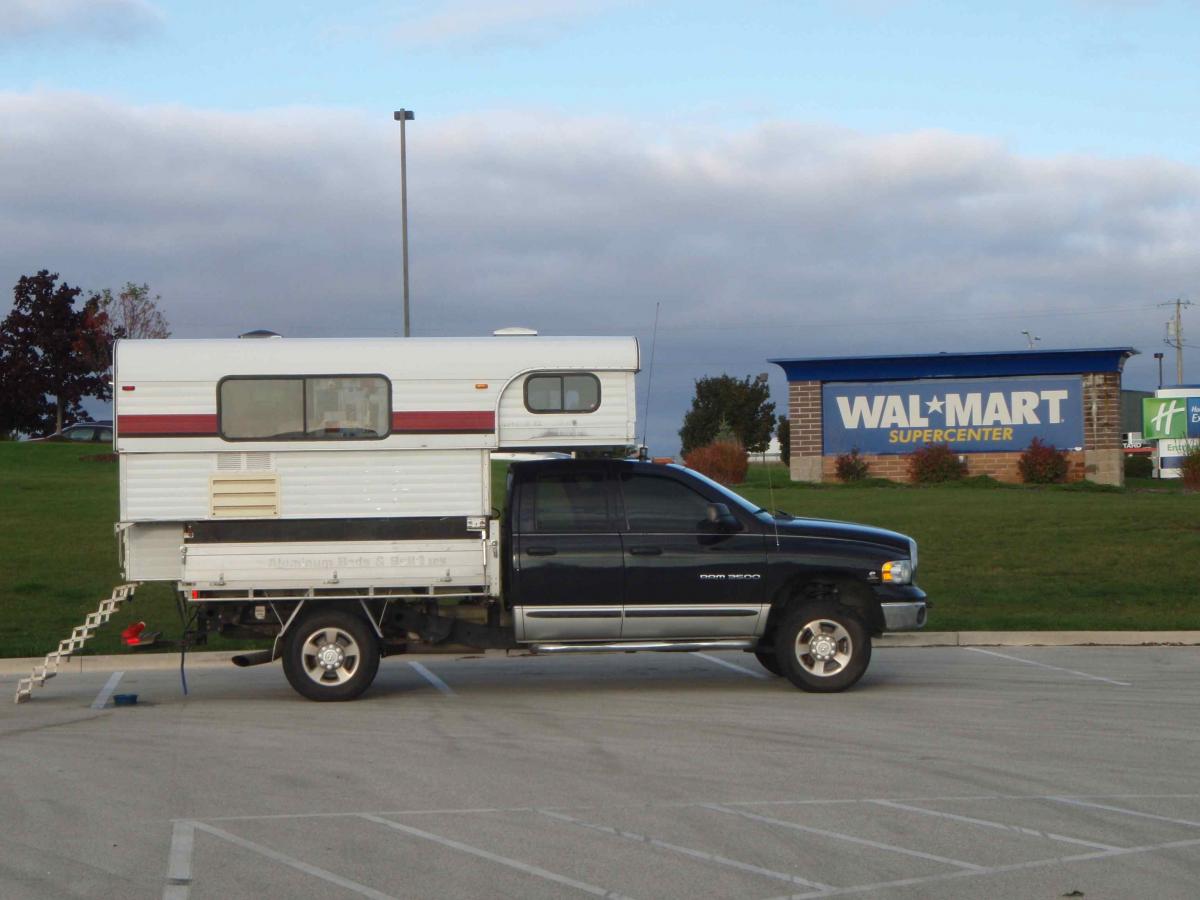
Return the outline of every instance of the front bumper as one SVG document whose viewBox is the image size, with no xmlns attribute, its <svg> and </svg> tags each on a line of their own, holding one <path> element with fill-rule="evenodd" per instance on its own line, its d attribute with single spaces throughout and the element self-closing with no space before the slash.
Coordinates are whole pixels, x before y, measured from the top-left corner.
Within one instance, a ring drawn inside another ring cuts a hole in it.
<svg viewBox="0 0 1200 900">
<path fill-rule="evenodd" d="M 883 619 L 883 630 L 888 632 L 918 630 L 926 626 L 927 610 L 933 606 L 921 589 L 913 585 L 880 585 L 875 587 L 875 595 L 878 600 Z"/>
</svg>

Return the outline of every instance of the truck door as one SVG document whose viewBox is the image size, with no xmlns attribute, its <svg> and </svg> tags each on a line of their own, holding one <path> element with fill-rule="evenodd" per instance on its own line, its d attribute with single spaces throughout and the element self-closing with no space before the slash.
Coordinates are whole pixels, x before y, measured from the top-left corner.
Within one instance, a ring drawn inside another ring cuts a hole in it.
<svg viewBox="0 0 1200 900">
<path fill-rule="evenodd" d="M 623 506 L 622 540 L 625 572 L 624 639 L 655 638 L 715 638 L 748 637 L 757 634 L 763 610 L 765 559 L 764 538 L 758 525 L 741 521 L 741 531 L 722 530 L 707 520 L 710 499 L 693 486 L 649 465 L 621 469 L 618 480 Z"/>
<path fill-rule="evenodd" d="M 591 465 L 567 460 L 564 465 L 541 465 L 522 483 L 516 541 L 514 614 L 518 641 L 566 640 L 611 640 L 620 636 L 622 596 L 622 547 L 613 512 L 613 488 L 608 478 L 608 466 L 601 461 Z"/>
</svg>

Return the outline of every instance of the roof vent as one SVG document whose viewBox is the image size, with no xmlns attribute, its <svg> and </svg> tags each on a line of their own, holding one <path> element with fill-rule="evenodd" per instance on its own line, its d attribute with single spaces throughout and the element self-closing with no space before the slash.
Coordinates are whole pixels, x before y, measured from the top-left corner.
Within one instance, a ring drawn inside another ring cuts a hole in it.
<svg viewBox="0 0 1200 900">
<path fill-rule="evenodd" d="M 263 329 L 255 329 L 238 335 L 239 339 L 256 339 L 279 338 L 283 336 L 273 331 Z"/>
<path fill-rule="evenodd" d="M 507 327 L 498 329 L 493 332 L 493 336 L 538 336 L 537 330 L 523 327 Z"/>
</svg>

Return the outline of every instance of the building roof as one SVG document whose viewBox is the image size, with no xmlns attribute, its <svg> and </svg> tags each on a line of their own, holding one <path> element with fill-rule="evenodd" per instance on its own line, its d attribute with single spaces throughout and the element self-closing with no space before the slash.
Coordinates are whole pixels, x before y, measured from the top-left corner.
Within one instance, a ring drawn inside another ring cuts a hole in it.
<svg viewBox="0 0 1200 900">
<path fill-rule="evenodd" d="M 879 381 L 950 377 L 983 377 L 1074 374 L 1096 372 L 1120 372 L 1127 358 L 1140 352 L 1130 346 L 1109 348 L 1051 349 L 875 356 L 772 359 L 767 361 L 782 366 L 789 382 L 802 381 L 836 382 L 855 381 Z"/>
</svg>

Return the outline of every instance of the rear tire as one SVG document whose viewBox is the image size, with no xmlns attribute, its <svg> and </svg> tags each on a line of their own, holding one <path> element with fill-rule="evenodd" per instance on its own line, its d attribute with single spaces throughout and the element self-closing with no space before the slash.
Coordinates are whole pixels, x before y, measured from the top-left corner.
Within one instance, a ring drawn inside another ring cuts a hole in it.
<svg viewBox="0 0 1200 900">
<path fill-rule="evenodd" d="M 380 659 L 379 642 L 370 625 L 360 616 L 344 609 L 316 609 L 296 622 L 285 637 L 285 646 L 282 656 L 284 673 L 292 687 L 305 698 L 318 701 L 341 701 L 356 699 L 371 685 L 377 672 Z"/>
<path fill-rule="evenodd" d="M 835 603 L 823 602 L 805 605 L 793 611 L 783 620 L 775 634 L 776 660 L 782 672 L 795 686 L 810 692 L 838 692 L 853 686 L 867 670 L 871 655 L 871 639 L 864 626 L 854 614 Z"/>
<path fill-rule="evenodd" d="M 775 676 L 782 676 L 783 672 L 779 664 L 776 654 L 774 650 L 760 651 L 755 650 L 754 654 L 759 663 L 770 673 Z"/>
</svg>

